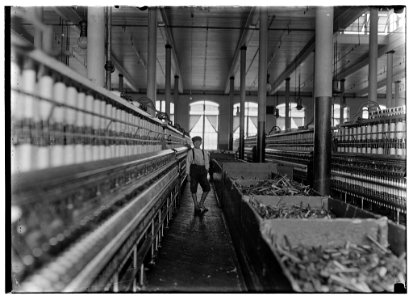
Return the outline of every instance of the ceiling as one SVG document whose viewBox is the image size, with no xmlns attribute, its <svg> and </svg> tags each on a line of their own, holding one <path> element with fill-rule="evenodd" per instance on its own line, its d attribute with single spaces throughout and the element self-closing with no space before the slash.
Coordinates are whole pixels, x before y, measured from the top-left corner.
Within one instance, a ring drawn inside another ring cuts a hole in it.
<svg viewBox="0 0 413 300">
<path fill-rule="evenodd" d="M 256 92 L 258 87 L 259 8 L 242 6 L 234 7 L 215 6 L 211 7 L 174 7 L 158 7 L 157 54 L 157 88 L 161 94 L 165 87 L 165 44 L 172 44 L 172 89 L 174 85 L 174 75 L 180 75 L 180 93 L 229 93 L 229 77 L 234 76 L 235 91 L 239 90 L 240 83 L 239 72 L 240 47 L 246 44 L 246 92 Z M 311 93 L 313 89 L 313 73 L 315 34 L 315 7 L 268 7 L 268 71 L 272 94 L 285 91 L 285 78 L 290 77 L 290 88 L 293 93 L 299 88 L 302 93 Z M 337 80 L 345 79 L 345 91 L 356 96 L 366 96 L 368 91 L 368 56 L 369 50 L 368 27 L 368 7 L 349 7 L 342 6 L 334 8 L 334 52 L 333 73 Z M 112 74 L 112 89 L 118 89 L 118 71 L 124 75 L 128 92 L 146 92 L 147 70 L 148 9 L 129 6 L 114 6 L 112 10 L 112 59 L 115 63 L 116 72 Z M 87 18 L 87 7 L 43 7 L 43 23 L 54 26 L 56 58 L 67 61 L 67 54 L 85 64 L 86 50 L 79 48 L 77 41 L 79 37 L 79 21 Z M 403 23 L 394 33 L 379 35 L 378 84 L 378 94 L 384 94 L 386 90 L 387 59 L 385 53 L 395 49 L 393 68 L 394 80 L 401 80 L 400 86 L 403 94 L 405 87 L 405 27 Z M 27 39 L 33 41 L 34 28 L 30 22 L 19 18 L 17 13 L 13 15 L 14 10 L 27 10 L 27 8 L 12 8 L 12 29 Z M 390 23 L 394 23 L 393 10 L 383 6 L 379 11 L 379 32 L 385 32 Z M 342 33 L 346 29 L 354 33 L 348 34 Z"/>
</svg>

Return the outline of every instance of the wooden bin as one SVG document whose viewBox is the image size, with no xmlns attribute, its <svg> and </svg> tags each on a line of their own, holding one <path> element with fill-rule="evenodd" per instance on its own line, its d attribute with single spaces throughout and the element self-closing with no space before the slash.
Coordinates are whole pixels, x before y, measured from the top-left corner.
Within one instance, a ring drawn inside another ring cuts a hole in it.
<svg viewBox="0 0 413 300">
<path fill-rule="evenodd" d="M 299 245 L 310 246 L 345 246 L 347 241 L 356 244 L 364 244 L 368 243 L 365 236 L 369 235 L 376 239 L 381 245 L 386 246 L 388 242 L 387 237 L 388 233 L 387 218 L 379 219 L 273 219 L 262 222 L 260 230 L 264 240 L 271 250 L 278 263 L 281 267 L 283 274 L 289 281 L 294 292 L 303 292 L 289 270 L 283 263 L 276 249 L 276 245 L 285 243 L 284 236 L 287 236 L 292 247 Z"/>
</svg>

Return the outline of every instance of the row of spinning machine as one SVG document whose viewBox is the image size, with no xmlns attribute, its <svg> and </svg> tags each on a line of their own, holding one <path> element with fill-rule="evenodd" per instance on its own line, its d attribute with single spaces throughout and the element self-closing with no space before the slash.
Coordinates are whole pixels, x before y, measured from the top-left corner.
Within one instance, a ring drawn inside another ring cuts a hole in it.
<svg viewBox="0 0 413 300">
<path fill-rule="evenodd" d="M 370 114 L 368 119 L 359 119 L 355 122 L 342 125 L 332 129 L 332 140 L 333 150 L 331 164 L 331 195 L 337 198 L 362 208 L 388 217 L 398 223 L 406 225 L 406 206 L 407 190 L 406 175 L 406 117 L 405 106 L 379 110 Z M 312 185 L 314 138 L 314 129 L 300 129 L 266 135 L 265 157 L 267 162 L 275 162 L 293 167 L 293 179 Z M 256 136 L 246 138 L 244 151 L 246 160 L 255 161 Z M 236 139 L 234 150 L 239 143 Z"/>
<path fill-rule="evenodd" d="M 12 275 L 12 287 L 14 292 L 34 292 L 135 291 L 141 289 L 145 282 L 145 265 L 155 262 L 156 254 L 165 231 L 179 203 L 181 188 L 185 180 L 185 160 L 190 138 L 166 122 L 153 117 L 133 104 L 105 89 L 98 87 L 66 66 L 37 50 L 27 48 L 17 36 L 12 35 L 11 84 L 11 111 L 12 197 L 11 201 Z"/>
</svg>

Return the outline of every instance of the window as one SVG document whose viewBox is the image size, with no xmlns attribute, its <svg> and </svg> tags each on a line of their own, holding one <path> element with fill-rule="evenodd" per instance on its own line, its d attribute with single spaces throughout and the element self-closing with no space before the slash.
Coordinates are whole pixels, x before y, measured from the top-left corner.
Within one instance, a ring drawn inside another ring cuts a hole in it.
<svg viewBox="0 0 413 300">
<path fill-rule="evenodd" d="M 369 117 L 369 113 L 368 106 L 363 106 L 362 111 L 362 119 L 368 119 Z M 380 109 L 383 110 L 381 109 L 386 109 L 386 106 L 384 105 L 379 105 Z"/>
<path fill-rule="evenodd" d="M 253 102 L 246 102 L 245 104 L 244 127 L 244 133 L 246 137 L 253 136 L 257 135 L 258 109 L 258 104 Z M 233 137 L 234 141 L 240 137 L 240 103 L 238 103 L 233 106 L 233 114 L 234 118 L 233 125 Z"/>
<path fill-rule="evenodd" d="M 218 127 L 219 105 L 213 102 L 204 100 L 205 101 L 198 101 L 190 104 L 190 136 L 201 136 L 203 139 L 203 149 L 210 150 L 216 150 L 218 142 Z"/>
<path fill-rule="evenodd" d="M 305 113 L 305 109 L 304 106 L 301 110 L 297 110 L 296 105 L 297 107 L 297 102 L 290 102 L 290 111 L 291 125 L 291 129 L 297 128 L 300 126 L 304 126 Z M 284 103 L 277 105 L 277 107 L 276 107 L 279 111 L 279 116 L 277 119 L 277 125 L 282 129 L 280 130 L 285 130 L 285 103 Z"/>
<path fill-rule="evenodd" d="M 333 127 L 339 125 L 340 123 L 340 104 L 334 104 L 333 107 L 333 112 L 332 125 Z M 349 117 L 350 111 L 349 107 L 346 107 L 346 105 L 343 109 L 343 123 L 349 121 Z"/>
<path fill-rule="evenodd" d="M 165 112 L 165 107 L 166 103 L 165 100 L 156 100 L 156 110 L 158 111 Z M 174 124 L 174 103 L 171 102 L 170 105 L 170 119 Z"/>
</svg>

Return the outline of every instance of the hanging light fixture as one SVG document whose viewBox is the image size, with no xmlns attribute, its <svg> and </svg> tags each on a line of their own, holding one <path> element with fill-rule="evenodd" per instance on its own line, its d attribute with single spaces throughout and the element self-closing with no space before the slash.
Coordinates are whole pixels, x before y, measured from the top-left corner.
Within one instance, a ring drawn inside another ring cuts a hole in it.
<svg viewBox="0 0 413 300">
<path fill-rule="evenodd" d="M 82 49 L 87 49 L 87 22 L 84 20 L 83 20 L 79 23 L 80 27 L 80 36 L 78 39 L 78 46 Z"/>
</svg>

